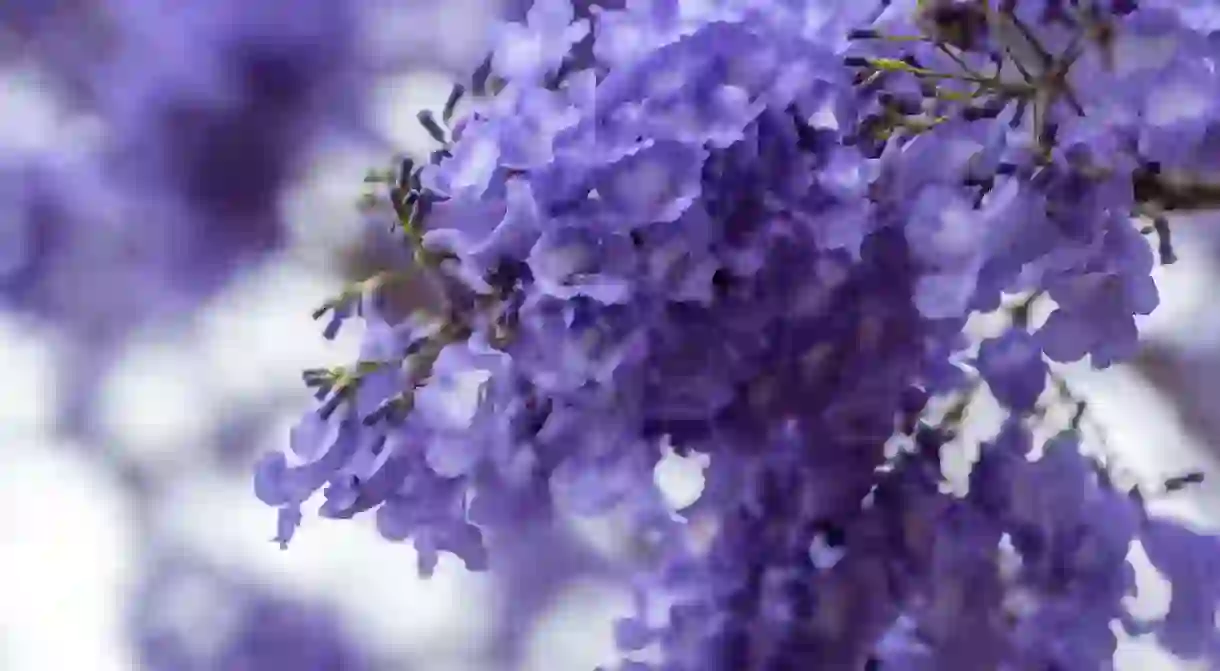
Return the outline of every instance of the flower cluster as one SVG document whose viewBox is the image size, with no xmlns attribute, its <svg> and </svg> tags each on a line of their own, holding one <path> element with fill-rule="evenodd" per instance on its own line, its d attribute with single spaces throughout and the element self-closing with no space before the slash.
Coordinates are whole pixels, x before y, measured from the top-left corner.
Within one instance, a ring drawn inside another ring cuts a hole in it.
<svg viewBox="0 0 1220 671">
<path fill-rule="evenodd" d="M 384 310 L 382 291 L 395 274 L 380 274 L 324 306 L 328 337 L 354 316 L 367 328 L 354 366 L 305 372 L 319 402 L 293 431 L 288 451 L 266 456 L 254 476 L 258 498 L 279 509 L 279 542 L 287 543 L 303 519 L 302 504 L 321 489 L 323 517 L 344 518 L 373 510 L 385 538 L 414 541 L 425 575 L 447 551 L 477 570 L 496 563 L 496 544 L 540 512 L 627 514 L 649 551 L 638 575 L 640 615 L 620 622 L 616 633 L 630 670 L 1108 668 L 1117 644 L 1111 623 L 1150 634 L 1179 656 L 1217 660 L 1215 541 L 1146 512 L 1143 490 L 1120 487 L 1082 445 L 1079 414 L 1049 442 L 1035 444 L 1055 395 L 1053 364 L 1088 359 L 1100 369 L 1134 354 L 1137 318 L 1157 307 L 1152 267 L 1174 260 L 1166 213 L 1218 205 L 1217 190 L 1202 178 L 1217 125 L 1216 43 L 1191 13 L 1207 11 L 1170 2 L 718 0 L 636 0 L 580 18 L 564 0 L 535 0 L 523 24 L 510 24 L 472 86 L 481 102 L 458 118 L 459 87 L 441 115 L 420 118 L 441 146 L 422 169 L 408 161 L 386 184 L 402 237 L 446 301 L 437 313 L 395 319 Z M 941 461 L 962 450 L 956 434 L 964 406 L 986 389 L 1009 415 L 973 466 L 967 495 L 948 493 Z M 1136 540 L 1178 589 L 1163 621 L 1139 621 L 1123 603 L 1135 589 L 1127 550 Z M 654 484 L 653 469 L 668 448 L 709 457 L 704 492 L 689 509 L 670 510 Z M 1008 317 L 1005 330 L 980 342 L 968 337 L 967 320 L 988 312 Z M 1045 321 L 1030 319 L 1033 301 L 1054 303 Z"/>
</svg>

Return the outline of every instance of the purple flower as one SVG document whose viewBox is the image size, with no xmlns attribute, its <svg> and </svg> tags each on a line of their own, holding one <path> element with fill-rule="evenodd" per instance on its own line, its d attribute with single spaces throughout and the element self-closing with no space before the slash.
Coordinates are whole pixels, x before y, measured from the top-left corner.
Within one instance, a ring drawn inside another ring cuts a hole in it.
<svg viewBox="0 0 1220 671">
<path fill-rule="evenodd" d="M 1152 564 L 1171 585 L 1170 607 L 1163 621 L 1153 627 L 1158 639 L 1170 652 L 1187 659 L 1204 659 L 1213 664 L 1220 656 L 1220 639 L 1214 623 L 1214 615 L 1220 599 L 1220 548 L 1214 535 L 1197 533 L 1172 521 L 1153 519 L 1145 523 L 1139 537 Z"/>
<path fill-rule="evenodd" d="M 1099 253 L 1071 271 L 1045 279 L 1050 296 L 1060 305 L 1036 334 L 1048 356 L 1056 361 L 1072 361 L 1092 353 L 1094 366 L 1101 368 L 1134 355 L 1138 337 L 1133 316 L 1150 314 L 1159 303 L 1157 288 L 1149 275 L 1154 263 L 1152 250 L 1136 231 L 1124 222 L 1113 219 L 1112 227 L 1099 242 Z"/>
<path fill-rule="evenodd" d="M 1010 329 L 999 337 L 986 340 L 980 346 L 977 365 L 990 390 L 1002 404 L 1014 412 L 1027 413 L 1033 409 L 1045 386 L 1048 369 L 1037 344 L 1027 331 L 1019 329 Z"/>
<path fill-rule="evenodd" d="M 567 0 L 535 0 L 529 9 L 524 23 L 504 23 L 501 29 L 502 34 L 494 51 L 493 66 L 498 73 L 509 79 L 523 83 L 540 83 L 546 75 L 557 70 L 574 45 L 586 36 L 589 29 L 586 21 L 575 21 L 573 4 Z"/>
</svg>

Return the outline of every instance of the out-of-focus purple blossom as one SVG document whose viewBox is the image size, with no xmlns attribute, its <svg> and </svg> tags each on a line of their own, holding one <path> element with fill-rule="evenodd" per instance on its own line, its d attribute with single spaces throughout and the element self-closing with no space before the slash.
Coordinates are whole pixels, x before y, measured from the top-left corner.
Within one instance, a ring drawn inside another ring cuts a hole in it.
<svg viewBox="0 0 1220 671">
<path fill-rule="evenodd" d="M 496 591 L 495 634 L 488 648 L 488 657 L 501 667 L 512 668 L 521 661 L 530 635 L 549 608 L 553 606 L 565 589 L 582 580 L 611 579 L 617 577 L 608 560 L 599 554 L 561 521 L 548 514 L 545 507 L 528 497 L 520 497 L 517 501 L 505 502 L 510 508 L 503 513 L 516 515 L 518 525 L 513 531 L 489 539 L 490 569 Z"/>
<path fill-rule="evenodd" d="M 5 208 L 15 211 L 16 227 L 6 227 L 0 298 L 2 304 L 44 316 L 87 338 L 114 336 L 149 317 L 180 315 L 213 293 L 234 273 L 282 243 L 284 229 L 277 202 L 311 147 L 328 133 L 359 129 L 362 96 L 367 80 L 361 73 L 350 12 L 343 2 L 319 2 L 284 12 L 233 2 L 203 6 L 170 6 L 133 0 L 105 6 L 116 32 L 114 48 L 82 69 L 95 96 L 106 145 L 99 153 L 81 152 L 70 161 L 38 156 L 23 166 L 16 157 L 5 171 Z"/>
<path fill-rule="evenodd" d="M 1153 566 L 1170 582 L 1172 591 L 1169 609 L 1163 621 L 1152 625 L 1157 637 L 1171 652 L 1188 659 L 1206 660 L 1210 664 L 1220 663 L 1220 636 L 1214 622 L 1214 615 L 1220 603 L 1220 562 L 1216 559 L 1220 551 L 1220 538 L 1211 534 L 1201 534 L 1164 520 L 1150 520 L 1145 523 L 1141 536 L 1141 541 Z"/>
<path fill-rule="evenodd" d="M 119 335 L 138 322 L 149 317 L 173 315 L 191 305 L 197 289 L 175 264 L 188 258 L 187 243 L 173 226 L 140 228 L 131 226 L 140 209 L 110 189 L 89 158 L 51 156 L 15 161 L 3 167 L 3 203 L 10 215 L 4 235 L 4 264 L 0 277 L 0 306 L 36 314 L 99 344 Z"/>
<path fill-rule="evenodd" d="M 73 105 L 88 105 L 93 101 L 86 71 L 90 64 L 107 54 L 113 34 L 104 2 L 96 0 L 13 0 L 0 7 L 0 67 L 35 68 L 52 90 Z"/>
<path fill-rule="evenodd" d="M 14 15 L 15 26 L 29 35 L 91 43 L 90 24 L 81 13 L 106 25 L 106 48 L 86 59 L 40 65 L 62 68 L 87 90 L 87 109 L 100 123 L 99 147 L 70 147 L 71 156 L 14 156 L 5 161 L 2 207 L 13 214 L 3 233 L 0 269 L 0 307 L 31 313 L 51 321 L 88 352 L 67 368 L 76 376 L 64 388 L 90 390 L 125 335 L 150 320 L 179 319 L 215 295 L 234 276 L 285 244 L 287 231 L 279 202 L 316 149 L 335 137 L 370 139 L 364 107 L 372 85 L 369 55 L 360 43 L 358 10 L 349 3 L 324 0 L 291 6 L 224 2 L 201 5 L 124 0 L 108 3 L 52 3 Z M 84 414 L 82 401 L 66 403 L 74 421 Z"/>
<path fill-rule="evenodd" d="M 356 10 L 346 2 L 321 1 L 285 7 L 234 2 L 185 5 L 126 0 L 106 5 L 104 15 L 114 34 L 107 50 L 77 71 L 92 89 L 94 110 L 103 125 L 103 146 L 67 170 L 35 168 L 37 185 L 7 189 L 8 206 L 26 211 L 20 233 L 28 248 L 19 286 L 5 286 L 2 298 L 69 324 L 88 320 L 87 313 L 114 313 L 114 327 L 140 317 L 122 306 L 137 303 L 153 314 L 177 314 L 215 292 L 230 276 L 284 242 L 285 229 L 278 202 L 313 150 L 329 137 L 365 134 L 364 103 L 372 82 L 358 39 Z M 51 20 L 54 11 L 27 18 Z M 171 301 L 159 302 L 149 294 L 165 294 Z M 66 253 L 77 259 L 55 258 Z"/>
<path fill-rule="evenodd" d="M 230 2 L 174 6 L 129 0 L 112 5 L 119 31 L 117 53 L 96 71 L 102 115 L 114 133 L 111 169 L 131 194 L 176 206 L 160 213 L 166 225 L 183 229 L 183 247 L 193 250 L 201 267 L 239 263 L 242 250 L 258 251 L 276 243 L 281 224 L 276 214 L 277 200 L 311 148 L 328 133 L 363 131 L 363 103 L 369 87 L 367 66 L 361 60 L 356 10 L 350 3 L 321 0 L 287 6 Z"/>
<path fill-rule="evenodd" d="M 129 625 L 141 667 L 150 671 L 210 671 L 216 669 L 239 671 L 280 671 L 287 668 L 302 671 L 373 671 L 383 668 L 337 615 L 322 604 L 303 602 L 277 594 L 249 580 L 229 575 L 211 567 L 184 560 L 175 560 L 156 565 L 132 601 Z"/>
</svg>

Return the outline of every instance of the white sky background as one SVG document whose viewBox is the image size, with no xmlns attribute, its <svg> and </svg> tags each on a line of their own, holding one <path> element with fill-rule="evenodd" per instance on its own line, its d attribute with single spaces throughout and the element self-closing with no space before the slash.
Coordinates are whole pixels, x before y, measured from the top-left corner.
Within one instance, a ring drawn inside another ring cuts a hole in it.
<svg viewBox="0 0 1220 671">
<path fill-rule="evenodd" d="M 455 561 L 443 561 L 436 577 L 426 582 L 413 578 L 414 555 L 408 546 L 381 542 L 366 524 L 308 522 L 288 553 L 269 543 L 274 514 L 254 499 L 248 478 L 232 478 L 192 467 L 192 452 L 207 449 L 212 422 L 248 401 L 297 390 L 301 368 L 347 360 L 354 352 L 354 329 L 334 343 L 325 343 L 308 312 L 339 285 L 318 263 L 318 251 L 337 244 L 356 228 L 352 205 L 365 169 L 385 159 L 339 147 L 319 160 L 315 175 L 286 204 L 296 226 L 297 248 L 238 282 L 205 313 L 198 331 L 186 340 L 169 341 L 155 331 L 135 341 L 123 366 L 107 387 L 106 426 L 120 441 L 84 447 L 53 444 L 47 429 L 55 399 L 56 341 L 52 334 L 28 322 L 0 314 L 0 642 L 0 669 L 7 671 L 121 671 L 139 668 L 122 640 L 120 609 L 126 591 L 136 579 L 134 517 L 118 481 L 81 456 L 87 451 L 122 449 L 174 487 L 152 517 L 153 528 L 221 565 L 251 571 L 268 584 L 335 603 L 374 648 L 415 662 L 428 671 L 490 671 L 467 654 L 488 634 L 488 623 L 479 617 L 489 597 L 486 579 L 464 575 Z M 1211 464 L 1182 429 L 1167 404 L 1131 371 L 1120 368 L 1097 375 L 1086 370 L 1072 373 L 1127 465 L 1152 479 Z M 609 618 L 627 611 L 623 595 L 605 586 L 582 585 L 559 603 L 530 651 L 529 671 L 590 668 L 609 657 Z M 1179 244 L 1181 263 L 1159 274 L 1165 306 L 1145 324 L 1148 336 L 1182 344 L 1220 338 L 1220 326 L 1196 322 L 1220 277 L 1212 261 Z M 46 149 L 69 137 L 78 142 L 97 130 L 86 121 L 64 124 L 28 72 L 0 75 L 0 152 Z M 413 122 L 416 110 L 441 105 L 449 88 L 445 77 L 418 75 L 387 83 L 381 94 L 380 121 L 405 150 L 425 150 L 430 140 Z M 480 0 L 462 0 L 452 13 L 431 17 L 448 26 L 434 31 L 409 24 L 410 49 L 448 49 L 435 36 L 461 33 L 451 22 L 478 14 Z M 1174 505 L 1192 518 L 1216 524 L 1213 486 L 1201 498 L 1180 497 Z M 1137 655 L 1125 659 L 1121 669 L 1171 668 L 1167 659 Z M 285 439 L 291 412 L 266 437 L 268 448 Z"/>
</svg>

